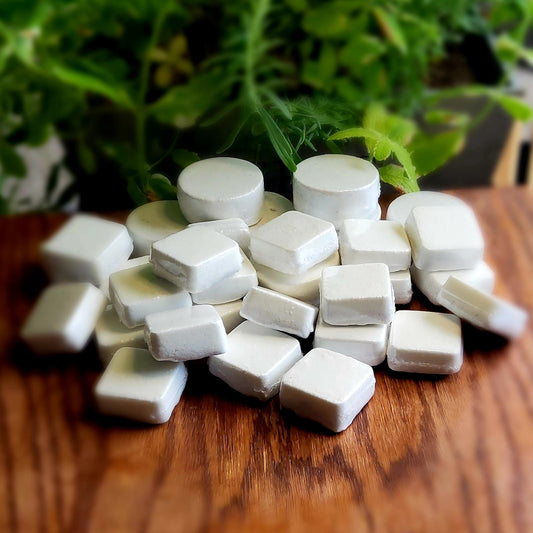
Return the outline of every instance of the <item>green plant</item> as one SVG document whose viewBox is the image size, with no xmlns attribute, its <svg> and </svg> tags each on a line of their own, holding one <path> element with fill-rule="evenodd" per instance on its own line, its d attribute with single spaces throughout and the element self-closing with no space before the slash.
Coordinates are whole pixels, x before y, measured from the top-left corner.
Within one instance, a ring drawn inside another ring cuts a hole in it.
<svg viewBox="0 0 533 533">
<path fill-rule="evenodd" d="M 67 163 L 80 181 L 94 180 L 102 188 L 119 179 L 135 202 L 175 197 L 175 186 L 165 176 L 199 158 L 225 152 L 264 164 L 278 160 L 291 172 L 300 159 L 317 150 L 342 151 L 341 139 L 354 138 L 364 141 L 360 146 L 380 167 L 382 179 L 405 191 L 417 189 L 417 178 L 434 170 L 460 149 L 469 130 L 494 105 L 500 105 L 515 117 L 527 120 L 532 112 L 514 98 L 494 88 L 471 86 L 438 91 L 430 88 L 429 67 L 446 55 L 446 46 L 470 32 L 496 37 L 496 49 L 504 61 L 531 60 L 531 52 L 521 47 L 533 16 L 532 0 L 493 1 L 453 0 L 443 2 L 376 0 L 233 0 L 2 0 L 0 6 L 0 188 L 8 176 L 23 178 L 27 170 L 17 147 L 41 145 L 52 133 L 60 136 L 68 151 Z M 441 102 L 456 94 L 487 98 L 487 107 L 478 118 L 451 112 Z M 5 197 L 0 204 L 1 211 L 9 209 Z M 75 191 L 75 186 L 64 193 L 64 200 Z M 426 133 L 437 125 L 440 131 Z"/>
</svg>

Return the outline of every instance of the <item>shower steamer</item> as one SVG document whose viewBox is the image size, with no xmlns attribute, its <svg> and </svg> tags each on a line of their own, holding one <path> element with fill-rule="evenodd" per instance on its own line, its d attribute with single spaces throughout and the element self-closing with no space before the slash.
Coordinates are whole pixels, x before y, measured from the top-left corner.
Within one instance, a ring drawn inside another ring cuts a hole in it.
<svg viewBox="0 0 533 533">
<path fill-rule="evenodd" d="M 128 259 L 133 250 L 133 243 L 124 225 L 99 218 L 95 216 L 78 214 L 74 216 L 63 225 L 59 230 L 41 245 L 40 251 L 43 265 L 49 276 L 54 282 L 67 281 L 87 281 L 97 286 L 105 282 L 111 273 L 118 268 Z"/>
<path fill-rule="evenodd" d="M 152 424 L 160 424 L 168 421 L 175 407 L 179 401 L 187 381 L 187 371 L 183 362 L 158 362 L 151 355 L 147 349 L 124 347 L 117 351 L 104 371 L 95 388 L 95 395 L 98 408 L 104 414 L 121 417 Z"/>
<path fill-rule="evenodd" d="M 187 226 L 190 228 L 198 227 L 212 230 L 221 234 L 237 242 L 240 247 L 245 253 L 249 253 L 250 235 L 250 231 L 248 226 L 241 218 L 233 218 L 229 219 L 225 219 L 194 223 Z"/>
<path fill-rule="evenodd" d="M 355 417 L 373 396 L 375 388 L 375 379 L 372 367 L 353 358 L 322 348 L 315 348 L 293 366 L 284 376 L 281 383 L 280 398 L 281 406 L 294 412 L 301 417 L 313 420 L 334 432 L 344 431 L 353 421 Z"/>
<path fill-rule="evenodd" d="M 396 371 L 429 374 L 450 374 L 458 372 L 462 366 L 463 356 L 463 349 L 460 320 L 455 316 L 450 314 L 421 311 L 402 310 L 397 311 L 392 322 L 387 353 L 387 360 L 389 368 Z"/>
<path fill-rule="evenodd" d="M 252 233 L 250 249 L 254 261 L 283 273 L 295 275 L 305 272 L 318 263 L 325 260 L 338 249 L 338 240 L 335 228 L 331 223 L 297 211 L 289 211 L 270 221 Z"/>
<path fill-rule="evenodd" d="M 98 321 L 95 328 L 95 338 L 100 359 L 103 365 L 107 366 L 115 353 L 119 349 L 123 347 L 129 347 L 146 348 L 144 336 L 144 327 L 129 328 L 120 322 L 118 316 L 111 305 L 106 308 Z"/>
<path fill-rule="evenodd" d="M 263 202 L 264 184 L 262 172 L 257 166 L 245 160 L 227 157 L 215 157 L 193 163 L 185 168 L 180 174 L 177 184 L 177 196 L 182 211 L 186 219 L 191 223 L 230 218 L 241 218 L 246 224 L 251 225 L 259 222 Z"/>
<path fill-rule="evenodd" d="M 485 292 L 492 293 L 495 282 L 495 275 L 493 271 L 486 262 L 482 261 L 472 269 L 437 271 L 432 272 L 418 269 L 415 265 L 412 265 L 410 270 L 415 284 L 422 293 L 435 305 L 439 305 L 437 298 L 440 290 L 450 276 L 454 277 Z"/>
<path fill-rule="evenodd" d="M 403 226 L 396 222 L 381 220 L 362 220 L 350 219 L 344 221 L 341 226 L 339 238 L 342 264 L 385 263 L 391 272 L 401 271 L 408 269 L 411 263 L 411 247 Z"/>
<path fill-rule="evenodd" d="M 510 339 L 518 338 L 525 328 L 528 318 L 526 311 L 489 293 L 484 292 L 454 276 L 450 276 L 441 289 L 437 297 L 437 302 L 461 318 L 482 329 L 488 330 Z"/>
<path fill-rule="evenodd" d="M 85 346 L 94 330 L 97 321 L 106 306 L 106 298 L 101 291 L 89 283 L 84 282 L 55 283 L 44 290 L 27 319 L 20 333 L 22 339 L 34 353 L 42 355 L 64 353 L 75 353 L 81 351 Z"/>
<path fill-rule="evenodd" d="M 144 324 L 146 315 L 161 311 L 192 306 L 190 294 L 156 275 L 150 263 L 140 265 L 113 273 L 110 277 L 109 283 L 110 299 L 121 322 L 130 329 Z"/>
<path fill-rule="evenodd" d="M 417 191 L 411 193 L 403 194 L 391 202 L 387 210 L 386 219 L 390 221 L 395 221 L 404 225 L 411 212 L 415 207 L 424 206 L 448 206 L 459 205 L 466 206 L 467 204 L 462 200 L 452 195 L 440 192 L 428 191 Z"/>
<path fill-rule="evenodd" d="M 475 215 L 472 209 L 465 205 L 414 207 L 404 225 L 411 244 L 413 261 L 416 267 L 423 270 L 434 271 L 474 268 L 482 259 L 484 251 L 484 240 Z"/>
<path fill-rule="evenodd" d="M 260 287 L 255 287 L 244 297 L 241 312 L 241 316 L 258 324 L 301 337 L 306 338 L 313 332 L 318 312 L 316 307 L 280 293 Z"/>
<path fill-rule="evenodd" d="M 377 168 L 367 160 L 357 157 L 339 154 L 325 154 L 306 159 L 299 163 L 293 177 L 293 194 L 295 209 L 331 222 L 338 228 L 344 219 L 360 218 L 364 219 L 375 218 L 380 194 L 380 180 Z"/>
<path fill-rule="evenodd" d="M 208 305 L 196 305 L 191 307 L 170 310 L 147 315 L 145 326 L 145 339 L 151 354 L 156 360 L 165 361 L 184 361 L 198 359 L 216 354 L 225 353 L 227 346 L 227 336 L 222 319 L 213 307 Z"/>
<path fill-rule="evenodd" d="M 150 254 L 151 245 L 155 242 L 180 231 L 186 228 L 188 224 L 182 213 L 177 200 L 162 200 L 147 203 L 134 209 L 127 218 L 126 225 L 134 244 L 134 253 L 138 256 Z"/>
<path fill-rule="evenodd" d="M 393 291 L 388 267 L 380 262 L 375 264 L 345 265 L 325 268 L 322 274 L 320 293 L 321 297 L 321 312 L 324 321 L 332 325 L 351 325 L 386 324 L 391 322 L 395 309 Z"/>
<path fill-rule="evenodd" d="M 249 321 L 245 321 L 234 329 L 228 336 L 228 348 L 226 353 L 209 357 L 209 371 L 228 384 L 232 388 L 245 395 L 265 401 L 278 394 L 282 376 L 302 357 L 300 345 L 297 340 L 286 334 L 254 323 Z"/>
<path fill-rule="evenodd" d="M 171 277 L 167 278 L 190 293 L 197 293 L 209 288 L 217 282 L 238 272 L 242 264 L 242 258 L 238 244 L 233 240 L 221 234 L 209 229 L 196 227 L 187 229 L 156 242 L 152 245 L 151 262 L 158 267 L 156 274 L 161 275 L 160 269 L 168 272 Z"/>
<path fill-rule="evenodd" d="M 383 324 L 362 325 L 350 326 L 333 326 L 325 322 L 319 314 L 313 341 L 313 348 L 325 348 L 351 357 L 372 366 L 378 365 L 384 361 L 386 353 L 389 329 L 389 324 Z"/>
</svg>

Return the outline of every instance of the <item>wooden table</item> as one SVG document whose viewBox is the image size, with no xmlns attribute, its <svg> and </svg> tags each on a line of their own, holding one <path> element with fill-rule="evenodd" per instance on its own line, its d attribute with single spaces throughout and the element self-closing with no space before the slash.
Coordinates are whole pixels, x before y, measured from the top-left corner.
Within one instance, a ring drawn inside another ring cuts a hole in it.
<svg viewBox="0 0 533 533">
<path fill-rule="evenodd" d="M 0 532 L 234 532 L 238 531 L 479 532 L 533 532 L 533 334 L 530 327 L 519 340 L 508 344 L 495 336 L 464 327 L 466 358 L 460 374 L 440 379 L 397 375 L 378 366 L 376 395 L 346 431 L 334 436 L 280 412 L 278 398 L 262 405 L 241 397 L 209 375 L 201 363 L 192 366 L 188 386 L 168 425 L 148 427 L 103 419 L 94 412 L 91 393 L 99 371 L 94 346 L 81 355 L 58 360 L 30 360 L 16 341 L 17 333 L 44 281 L 37 264 L 39 242 L 53 232 L 65 218 L 59 215 L 33 215 L 0 220 L 0 307 Z M 533 311 L 533 196 L 523 188 L 455 192 L 477 210 L 487 241 L 487 260 L 497 271 L 496 293 Z M 421 296 L 413 308 L 432 307 Z"/>
</svg>

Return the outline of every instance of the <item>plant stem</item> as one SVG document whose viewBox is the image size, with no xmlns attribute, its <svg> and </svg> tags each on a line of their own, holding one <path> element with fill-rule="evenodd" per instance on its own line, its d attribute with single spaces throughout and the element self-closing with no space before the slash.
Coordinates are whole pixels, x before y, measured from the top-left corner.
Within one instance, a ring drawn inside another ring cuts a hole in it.
<svg viewBox="0 0 533 533">
<path fill-rule="evenodd" d="M 257 93 L 255 77 L 256 47 L 261 38 L 262 32 L 262 27 L 270 7 L 270 0 L 257 0 L 254 6 L 251 18 L 247 35 L 244 62 L 245 60 L 245 68 L 244 87 L 246 92 L 246 96 L 249 100 L 253 110 L 256 111 L 260 105 L 260 99 Z"/>
<path fill-rule="evenodd" d="M 465 130 L 465 134 L 471 131 L 481 124 L 490 113 L 493 109 L 497 103 L 493 99 L 489 98 L 488 102 L 486 104 L 480 112 L 466 125 Z"/>
<path fill-rule="evenodd" d="M 142 60 L 141 69 L 139 91 L 137 98 L 136 125 L 136 146 L 138 157 L 138 167 L 142 188 L 145 189 L 147 185 L 146 164 L 146 95 L 148 90 L 148 86 L 151 60 L 150 59 L 151 52 L 158 42 L 164 22 L 168 12 L 168 3 L 165 3 L 160 10 L 157 15 L 149 41 Z"/>
</svg>

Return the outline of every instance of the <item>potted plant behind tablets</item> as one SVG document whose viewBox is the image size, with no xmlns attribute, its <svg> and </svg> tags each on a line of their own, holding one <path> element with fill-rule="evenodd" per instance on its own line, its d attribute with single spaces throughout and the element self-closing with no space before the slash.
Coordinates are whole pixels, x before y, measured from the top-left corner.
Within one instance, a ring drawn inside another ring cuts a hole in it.
<svg viewBox="0 0 533 533">
<path fill-rule="evenodd" d="M 153 1 L 127 3 L 99 0 L 96 5 L 78 0 L 6 0 L 0 4 L 0 186 L 2 211 L 29 208 L 60 208 L 79 193 L 83 209 L 119 208 L 159 199 L 175 198 L 175 182 L 178 171 L 197 159 L 223 154 L 246 158 L 259 165 L 265 173 L 267 188 L 289 193 L 291 173 L 300 159 L 316 152 L 347 151 L 368 157 L 379 166 L 382 180 L 402 191 L 418 190 L 418 179 L 440 167 L 463 148 L 470 132 L 494 106 L 502 109 L 514 118 L 528 120 L 532 111 L 520 100 L 496 86 L 476 83 L 474 77 L 458 77 L 454 66 L 452 87 L 436 88 L 436 64 L 444 65 L 467 36 L 482 36 L 509 65 L 532 56 L 521 46 L 532 17 L 532 2 L 422 2 L 418 0 L 366 2 L 358 0 L 236 0 L 232 3 L 211 0 Z M 42 146 L 52 138 L 57 139 L 66 155 L 49 166 L 47 173 L 33 171 L 26 151 Z M 448 100 L 482 98 L 486 106 L 474 115 L 449 109 Z M 41 180 L 42 196 L 36 200 L 24 198 L 28 171 L 32 179 Z M 63 168 L 76 178 L 68 185 L 59 177 Z M 505 85 L 508 71 L 498 81 Z"/>
</svg>

